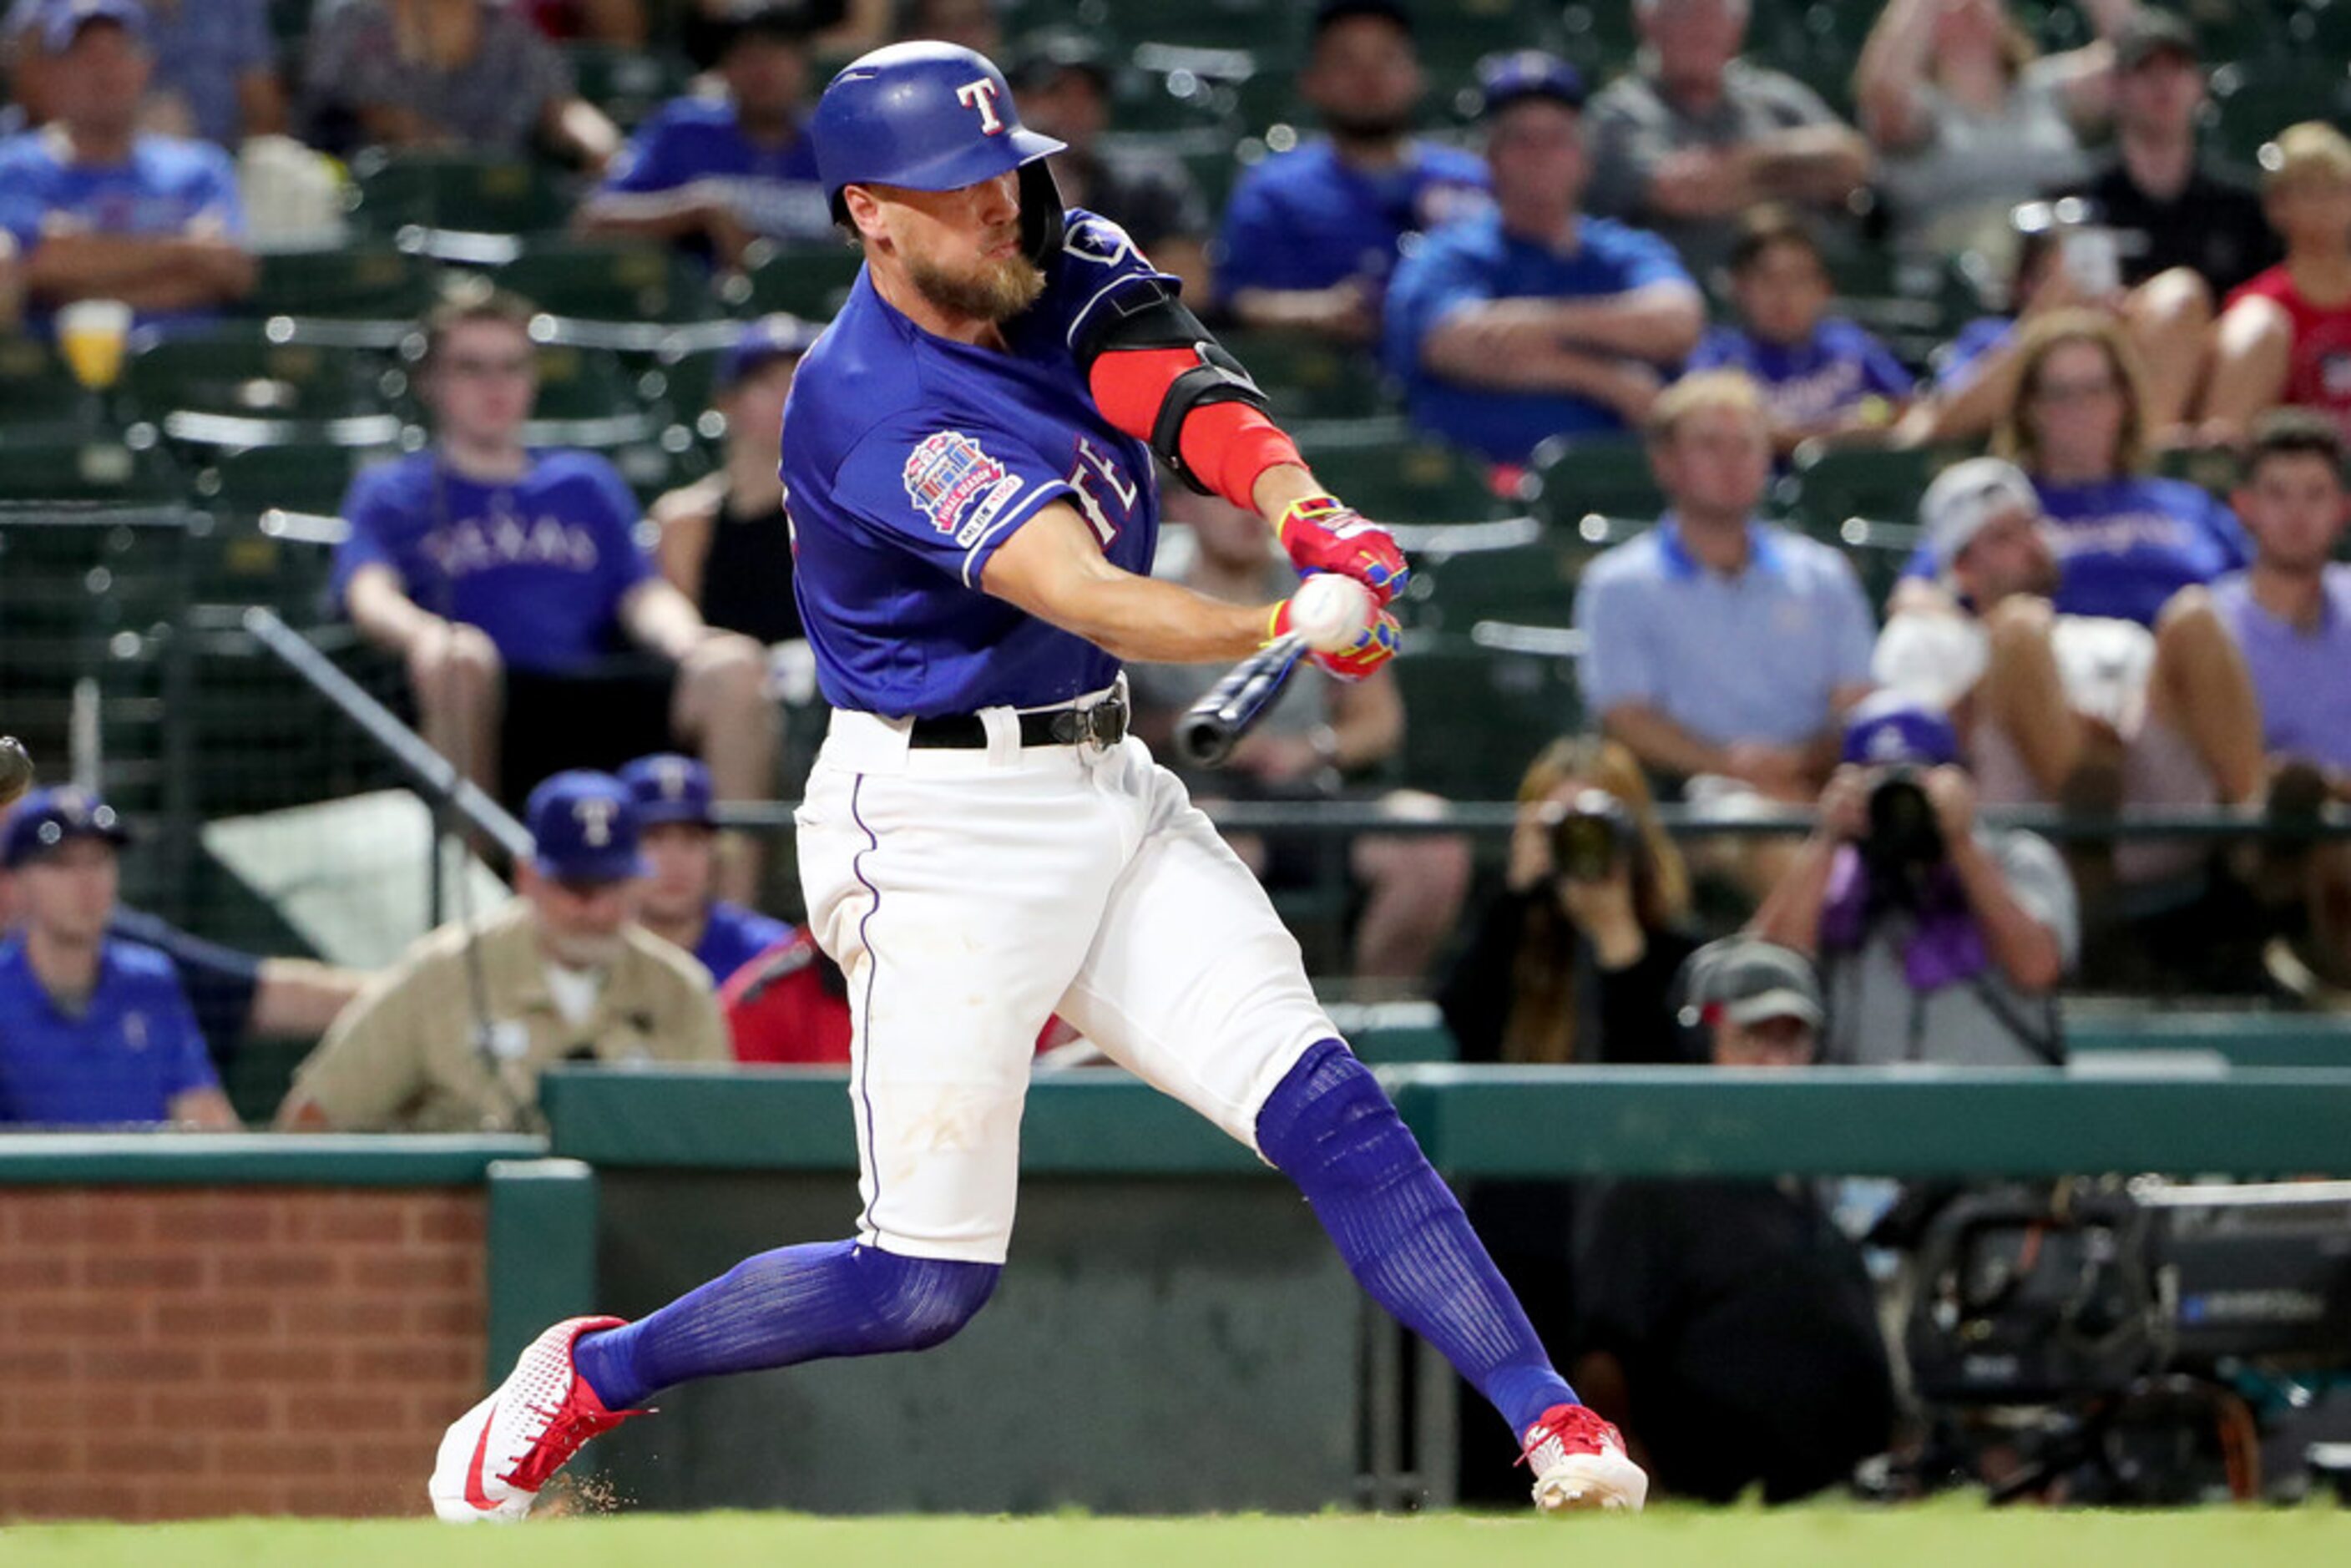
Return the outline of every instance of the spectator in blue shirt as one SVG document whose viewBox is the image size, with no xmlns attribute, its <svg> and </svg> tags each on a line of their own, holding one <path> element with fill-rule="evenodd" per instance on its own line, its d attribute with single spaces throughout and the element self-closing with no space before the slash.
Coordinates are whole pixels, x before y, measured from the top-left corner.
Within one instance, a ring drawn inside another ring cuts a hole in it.
<svg viewBox="0 0 2351 1568">
<path fill-rule="evenodd" d="M 146 129 L 194 136 L 234 151 L 246 137 L 285 132 L 287 121 L 286 98 L 277 72 L 277 46 L 270 29 L 267 0 L 141 0 L 154 52 L 155 71 L 141 120 Z M 70 0 L 18 0 L 6 25 L 11 36 L 37 24 L 48 12 L 69 7 Z"/>
<path fill-rule="evenodd" d="M 1995 448 L 2023 469 L 2038 492 L 2061 573 L 2052 602 L 2062 614 L 2116 618 L 2154 628 L 2168 601 L 2185 586 L 2208 583 L 2249 563 L 2250 551 L 2238 520 L 2221 502 L 2193 484 L 2144 474 L 2148 429 L 2137 361 L 2121 326 L 2105 314 L 2077 310 L 2054 313 L 2029 326 L 2018 344 L 2016 394 L 1998 434 Z M 1935 564 L 1922 548 L 1907 569 L 1911 579 L 1931 580 Z"/>
<path fill-rule="evenodd" d="M 807 13 L 797 5 L 761 5 L 734 18 L 725 35 L 713 72 L 726 89 L 724 97 L 689 95 L 670 102 L 637 131 L 579 217 L 589 234 L 652 236 L 685 246 L 727 270 L 738 269 L 752 241 L 823 245 L 837 237 L 801 115 L 810 71 Z"/>
<path fill-rule="evenodd" d="M 43 17 L 37 40 L 45 60 L 43 78 L 56 118 L 40 129 L 0 141 L 0 223 L 23 257 L 25 289 L 39 312 L 89 297 L 123 299 L 153 325 L 185 324 L 251 292 L 256 267 L 243 245 L 245 220 L 232 167 L 223 151 L 207 143 L 140 132 L 139 107 L 154 67 L 144 13 L 131 0 L 68 0 Z"/>
<path fill-rule="evenodd" d="M 1389 369 L 1405 380 L 1414 423 L 1501 464 L 1522 464 L 1546 437 L 1622 432 L 1641 423 L 1663 380 L 1696 347 L 1705 315 L 1700 294 L 1668 246 L 1658 236 L 1577 211 L 1589 170 L 1582 129 L 1583 82 L 1572 65 L 1529 51 L 1489 58 L 1479 69 L 1496 209 L 1428 235 L 1399 268 L 1388 298 L 1385 340 Z"/>
<path fill-rule="evenodd" d="M 771 946 L 794 935 L 789 925 L 750 908 L 716 897 L 712 890 L 723 851 L 714 815 L 714 787 L 709 770 L 695 758 L 661 753 L 630 761 L 618 775 L 636 803 L 643 850 L 651 869 L 637 915 L 651 932 L 692 955 L 709 973 L 715 985 L 723 986 L 737 969 Z"/>
<path fill-rule="evenodd" d="M 777 748 L 777 713 L 763 695 L 764 655 L 749 638 L 708 628 L 691 601 L 659 575 L 635 537 L 642 509 L 611 465 L 590 453 L 528 450 L 522 441 L 537 387 L 528 303 L 475 279 L 456 287 L 427 318 L 419 389 L 436 426 L 433 446 L 360 474 L 342 504 L 350 534 L 338 549 L 331 589 L 362 634 L 406 661 L 428 739 L 487 789 L 509 781 L 522 794 L 535 779 L 503 780 L 498 756 L 506 716 L 578 713 L 552 737 L 573 753 L 536 759 L 549 768 L 601 758 L 601 748 L 641 724 L 695 742 L 727 799 L 766 798 Z M 652 677 L 611 666 L 603 657 L 632 645 L 657 661 Z M 757 878 L 748 855 L 726 872 L 728 891 L 747 892 Z"/>
<path fill-rule="evenodd" d="M 212 1130 L 234 1130 L 239 1123 L 218 1082 L 173 965 L 160 951 L 109 936 L 118 887 L 117 848 L 127 837 L 113 810 L 82 790 L 38 789 L 21 801 L 0 830 L 0 860 L 21 927 L 0 945 L 0 1122 L 52 1126 L 169 1123 Z"/>
<path fill-rule="evenodd" d="M 1245 325 L 1307 330 L 1349 343 L 1370 344 L 1378 337 L 1382 295 L 1405 235 L 1428 230 L 1486 205 L 1487 172 L 1474 155 L 1414 137 L 1409 131 L 1425 86 L 1411 16 L 1398 0 L 1323 0 L 1315 12 L 1309 57 L 1297 86 L 1329 136 L 1269 157 L 1244 175 L 1229 201 L 1213 262 L 1224 306 Z"/>
<path fill-rule="evenodd" d="M 1691 371 L 1726 367 L 1744 371 L 1761 384 L 1771 417 L 1774 448 L 1784 455 L 1807 439 L 1838 439 L 1882 433 L 1904 412 L 1915 390 L 1915 379 L 1879 340 L 1850 319 L 1827 315 L 1833 289 L 1818 241 L 1803 219 L 1792 209 L 1773 203 L 1751 209 L 1742 217 L 1729 256 L 1729 284 L 1740 323 L 1710 329 L 1688 364 Z"/>
<path fill-rule="evenodd" d="M 1834 548 L 1754 519 L 1771 471 L 1762 395 L 1748 376 L 1726 370 L 1687 377 L 1659 396 L 1650 420 L 1650 457 L 1671 507 L 1656 528 L 1604 553 L 1586 567 L 1577 596 L 1574 622 L 1585 638 L 1578 673 L 1586 707 L 1652 771 L 1684 779 L 1716 778 L 1783 802 L 1808 804 L 1838 758 L 1844 713 L 1868 691 L 1875 628 L 1870 610 L 1850 562 Z"/>
</svg>

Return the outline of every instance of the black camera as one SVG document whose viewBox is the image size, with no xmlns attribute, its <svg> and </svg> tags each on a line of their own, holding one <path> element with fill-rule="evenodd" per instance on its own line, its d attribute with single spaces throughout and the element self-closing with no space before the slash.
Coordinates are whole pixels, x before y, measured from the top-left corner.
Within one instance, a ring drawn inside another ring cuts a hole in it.
<svg viewBox="0 0 2351 1568">
<path fill-rule="evenodd" d="M 1935 810 L 1923 786 L 1923 773 L 1906 766 L 1888 767 L 1872 787 L 1866 802 L 1866 830 L 1860 852 L 1876 883 L 1890 893 L 1914 884 L 1925 873 L 1942 863 L 1948 851 Z"/>
<path fill-rule="evenodd" d="M 1551 822 L 1551 847 L 1556 874 L 1573 883 L 1604 881 L 1630 860 L 1638 838 L 1638 827 L 1629 810 L 1614 796 L 1600 789 L 1580 791 Z"/>
</svg>

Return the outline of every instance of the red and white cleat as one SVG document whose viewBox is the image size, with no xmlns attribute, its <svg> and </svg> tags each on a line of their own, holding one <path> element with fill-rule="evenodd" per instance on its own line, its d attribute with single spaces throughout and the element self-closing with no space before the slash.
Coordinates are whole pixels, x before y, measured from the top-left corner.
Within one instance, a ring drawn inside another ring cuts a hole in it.
<svg viewBox="0 0 2351 1568">
<path fill-rule="evenodd" d="M 582 1316 L 559 1322 L 543 1333 L 524 1351 L 512 1373 L 499 1387 L 448 1428 L 440 1446 L 427 1490 L 438 1518 L 451 1523 L 517 1522 L 527 1515 L 546 1481 L 595 1436 L 643 1411 L 608 1411 L 575 1368 L 571 1348 L 582 1333 L 622 1325 L 624 1319 Z"/>
<path fill-rule="evenodd" d="M 1575 1510 L 1641 1511 L 1645 1504 L 1649 1478 L 1628 1456 L 1619 1430 L 1583 1405 L 1568 1404 L 1550 1407 L 1522 1437 L 1522 1461 L 1536 1476 L 1531 1495 L 1539 1510 L 1547 1513 Z"/>
</svg>

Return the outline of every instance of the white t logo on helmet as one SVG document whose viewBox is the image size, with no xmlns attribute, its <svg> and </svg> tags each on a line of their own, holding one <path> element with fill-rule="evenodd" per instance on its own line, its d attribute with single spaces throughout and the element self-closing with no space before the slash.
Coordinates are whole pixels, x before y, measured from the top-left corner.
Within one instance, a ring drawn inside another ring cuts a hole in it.
<svg viewBox="0 0 2351 1568">
<path fill-rule="evenodd" d="M 574 801 L 574 815 L 581 829 L 585 843 L 590 847 L 601 848 L 609 846 L 612 837 L 611 828 L 618 810 L 617 802 L 599 798 L 589 798 Z"/>
<path fill-rule="evenodd" d="M 998 90 L 996 82 L 984 77 L 966 84 L 956 89 L 956 98 L 965 107 L 976 109 L 980 115 L 983 132 L 988 135 L 1001 134 L 1005 128 L 1004 123 L 995 109 L 995 99 Z"/>
</svg>

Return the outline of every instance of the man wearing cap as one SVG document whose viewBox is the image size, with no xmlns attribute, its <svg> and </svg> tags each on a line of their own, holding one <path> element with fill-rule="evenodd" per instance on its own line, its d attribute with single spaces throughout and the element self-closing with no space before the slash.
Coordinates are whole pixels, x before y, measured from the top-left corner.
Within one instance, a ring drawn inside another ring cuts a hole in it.
<svg viewBox="0 0 2351 1568">
<path fill-rule="evenodd" d="M 1172 154 L 1155 149 L 1126 148 L 1110 153 L 1100 140 L 1110 126 L 1113 87 L 1111 57 L 1097 37 L 1070 27 L 1047 31 L 1025 40 L 1007 73 L 1028 126 L 1066 144 L 1049 162 L 1065 203 L 1096 212 L 1120 225 L 1161 270 L 1182 279 L 1186 298 L 1209 298 L 1206 239 L 1211 225 L 1206 201 L 1185 163 Z"/>
<path fill-rule="evenodd" d="M 2062 1060 L 2063 1045 L 2054 997 L 2079 948 L 2079 920 L 2074 883 L 2053 847 L 2034 834 L 1979 826 L 1976 786 L 1960 762 L 1958 736 L 1945 716 L 1898 692 L 1883 692 L 1855 707 L 1844 733 L 1843 761 L 1820 797 L 1816 827 L 1755 915 L 1751 933 L 1814 958 L 1821 967 L 1829 1017 L 1826 1059 L 1840 1064 L 1914 1061 L 1977 1066 L 2045 1066 Z"/>
<path fill-rule="evenodd" d="M 535 852 L 517 865 L 518 897 L 477 923 L 449 925 L 423 937 L 396 966 L 370 983 L 302 1066 L 277 1120 L 287 1131 L 537 1131 L 544 1125 L 538 1104 L 539 1074 L 559 1063 L 714 1062 L 731 1057 L 708 977 L 690 956 L 652 936 L 635 919 L 647 872 L 636 808 L 629 789 L 611 775 L 576 770 L 553 776 L 533 792 L 526 810 Z"/>
<path fill-rule="evenodd" d="M 128 837 L 113 810 L 84 790 L 61 788 L 35 790 L 17 804 L 0 831 L 0 864 L 19 926 L 0 946 L 0 1123 L 55 1126 L 168 1123 L 206 1130 L 234 1130 L 239 1123 L 221 1087 L 172 959 L 154 949 L 109 935 L 118 888 L 117 849 Z"/>
<path fill-rule="evenodd" d="M 1579 1218 L 1574 1377 L 1596 1406 L 1618 1421 L 1667 1495 L 1729 1503 L 1758 1485 L 1767 1504 L 1792 1501 L 1846 1481 L 1856 1464 L 1890 1446 L 1896 1411 L 1891 1373 L 1869 1280 L 1856 1249 L 1837 1230 L 1814 1187 L 1802 1182 L 1676 1179 L 1609 1183 Z M 1702 1020 L 1715 1067 L 1779 1071 L 1803 1069 L 1814 1061 L 1824 1005 L 1812 965 L 1800 952 L 1740 936 L 1702 948 L 1687 965 L 1687 1005 Z"/>
<path fill-rule="evenodd" d="M 1487 172 L 1476 156 L 1410 134 L 1425 86 L 1411 14 L 1399 0 L 1324 0 L 1314 9 L 1307 63 L 1297 82 L 1300 93 L 1330 134 L 1267 157 L 1244 173 L 1228 204 L 1213 262 L 1223 304 L 1245 325 L 1302 330 L 1350 343 L 1373 345 L 1379 335 L 1380 298 L 1406 234 L 1425 232 L 1486 206 Z"/>
<path fill-rule="evenodd" d="M 1938 475 L 1922 501 L 1919 522 L 1941 591 L 1902 592 L 1873 655 L 1873 674 L 1881 684 L 1951 715 L 1983 800 L 1995 803 L 2073 801 L 2101 806 L 2188 807 L 2252 799 L 2264 774 L 2259 708 L 2244 661 L 2205 588 L 2181 588 L 2167 602 L 2152 630 L 2119 618 L 2058 613 L 2049 601 L 2061 575 L 2036 490 L 2021 469 L 1999 458 L 1967 459 Z M 2139 841 L 2117 846 L 2116 872 L 2126 882 L 2143 883 L 2189 869 L 2203 858 L 2195 846 Z"/>
<path fill-rule="evenodd" d="M 0 142 L 0 224 L 23 256 L 23 287 L 37 311 L 85 298 L 127 301 L 151 324 L 189 326 L 252 291 L 256 266 L 244 246 L 245 218 L 232 164 L 223 150 L 205 142 L 143 133 L 138 128 L 140 107 L 153 68 L 145 12 L 131 0 L 59 0 L 40 20 L 43 89 L 55 118 L 39 130 Z"/>
<path fill-rule="evenodd" d="M 717 471 L 657 498 L 649 513 L 660 530 L 655 553 L 661 574 L 700 609 L 704 621 L 713 628 L 740 632 L 770 648 L 805 636 L 792 585 L 793 560 L 779 466 L 781 415 L 799 362 L 819 333 L 817 325 L 778 313 L 747 323 L 719 361 L 713 383 L 713 407 L 725 422 L 723 457 Z"/>
<path fill-rule="evenodd" d="M 696 759 L 677 754 L 660 754 L 634 759 L 619 774 L 635 803 L 643 852 L 649 869 L 641 905 L 643 924 L 654 935 L 695 956 L 717 986 L 764 949 L 793 935 L 787 924 L 741 905 L 716 898 L 712 893 L 716 863 L 713 787 L 708 770 Z"/>
<path fill-rule="evenodd" d="M 1482 61 L 1479 75 L 1496 209 L 1431 233 L 1399 267 L 1388 297 L 1384 342 L 1387 366 L 1405 382 L 1414 423 L 1501 464 L 1522 464 L 1546 437 L 1621 433 L 1641 423 L 1662 383 L 1697 345 L 1704 321 L 1703 298 L 1667 243 L 1654 235 L 1577 210 L 1592 169 L 1584 141 L 1583 78 L 1567 61 L 1523 50 Z"/>
<path fill-rule="evenodd" d="M 1867 141 L 1802 82 L 1740 57 L 1749 22 L 1749 0 L 1629 0 L 1642 47 L 1634 67 L 1595 97 L 1590 110 L 1593 175 L 1589 199 L 1593 211 L 1656 231 L 1673 245 L 1687 266 L 1702 275 L 1727 260 L 1740 212 L 1767 199 L 1800 204 L 1824 220 L 1843 214 L 1847 199 L 1867 181 L 1872 162 Z"/>
<path fill-rule="evenodd" d="M 2207 315 L 2237 287 L 2283 255 L 2265 219 L 2259 192 L 2250 180 L 2198 155 L 2198 130 L 2208 104 L 2207 79 L 2193 28 L 2178 14 L 2142 5 L 2115 41 L 2114 149 L 2086 180 L 2053 193 L 2084 198 L 2093 206 L 2092 222 L 2117 232 L 2123 284 L 2133 290 L 2168 272 L 2183 269 L 2202 280 L 2201 301 Z"/>
<path fill-rule="evenodd" d="M 712 74 L 727 89 L 724 99 L 695 93 L 672 100 L 638 129 L 578 216 L 581 230 L 591 235 L 653 237 L 671 241 L 730 270 L 739 268 L 753 240 L 819 245 L 833 238 L 831 215 L 801 121 L 809 78 L 811 23 L 808 6 L 798 4 L 761 4 L 740 7 L 724 26 Z"/>
</svg>

